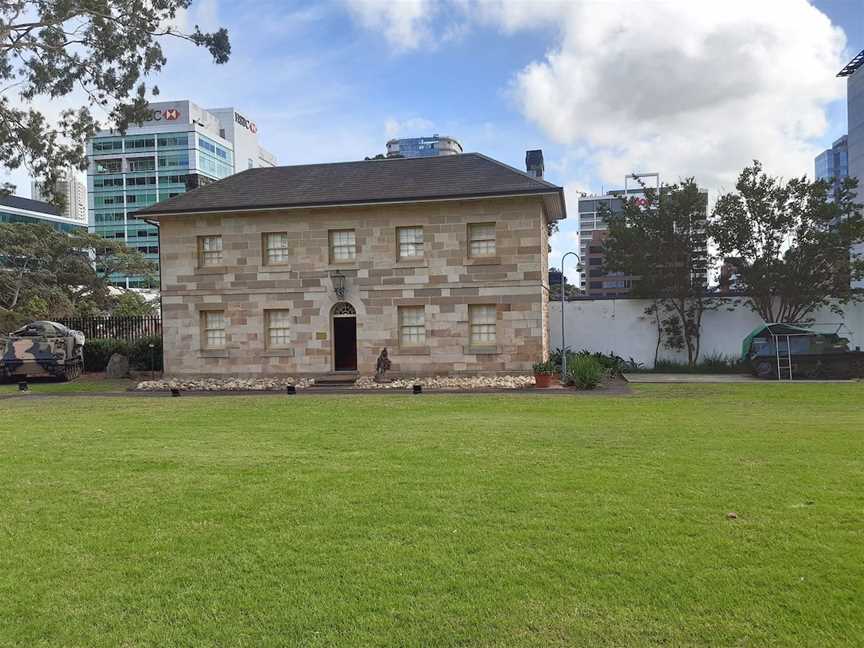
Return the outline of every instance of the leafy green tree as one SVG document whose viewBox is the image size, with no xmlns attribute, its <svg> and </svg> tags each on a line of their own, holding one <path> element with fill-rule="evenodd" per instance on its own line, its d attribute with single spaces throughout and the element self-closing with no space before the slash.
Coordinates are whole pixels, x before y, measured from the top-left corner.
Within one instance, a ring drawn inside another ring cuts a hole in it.
<svg viewBox="0 0 864 648">
<path fill-rule="evenodd" d="M 841 315 L 843 305 L 862 299 L 862 291 L 851 288 L 851 283 L 864 277 L 864 259 L 853 251 L 854 246 L 864 241 L 864 217 L 861 204 L 855 202 L 856 181 L 851 178 L 840 186 L 836 196 L 832 197 L 831 181 L 808 181 L 806 177 L 783 180 L 766 174 L 758 160 L 753 165 L 744 169 L 737 180 L 736 191 L 720 196 L 714 208 L 708 230 L 720 255 L 739 257 L 738 284 L 747 297 L 741 299 L 766 322 L 796 323 L 810 321 L 816 310 L 828 308 Z"/>
<path fill-rule="evenodd" d="M 568 283 L 565 275 L 556 268 L 550 268 L 549 274 L 560 278 L 560 280 L 550 283 L 549 292 L 549 301 L 561 301 L 562 287 L 563 283 L 565 293 L 567 301 L 574 299 L 582 294 L 578 286 Z"/>
<path fill-rule="evenodd" d="M 603 215 L 608 225 L 608 235 L 604 243 L 604 269 L 608 272 L 620 272 L 634 277 L 630 296 L 652 300 L 645 313 L 656 320 L 658 328 L 657 353 L 662 342 L 667 348 L 686 351 L 689 366 L 695 366 L 699 358 L 702 321 L 704 313 L 719 307 L 719 302 L 708 293 L 707 277 L 710 261 L 705 230 L 707 209 L 707 194 L 690 178 L 677 185 L 662 185 L 659 190 L 643 187 L 644 197 L 624 199 L 621 212 L 613 212 L 604 206 Z"/>
<path fill-rule="evenodd" d="M 107 279 L 113 272 L 150 277 L 155 273 L 155 267 L 136 250 L 128 248 L 122 243 L 104 239 L 97 235 L 84 232 L 70 235 L 59 232 L 46 225 L 14 224 L 0 224 L 0 307 L 13 312 L 23 312 L 32 298 L 38 298 L 47 305 L 48 314 L 55 317 L 69 316 L 83 311 L 92 311 L 94 306 L 104 310 L 111 303 Z"/>
<path fill-rule="evenodd" d="M 115 304 L 111 315 L 118 316 L 143 316 L 153 314 L 155 309 L 141 294 L 131 291 L 123 291 L 115 300 Z"/>
<path fill-rule="evenodd" d="M 167 38 L 178 38 L 208 49 L 216 63 L 225 63 L 231 53 L 227 31 L 223 27 L 212 33 L 203 33 L 197 25 L 191 33 L 184 33 L 173 27 L 178 11 L 187 9 L 193 0 L 4 0 L 0 6 L 0 164 L 12 170 L 24 166 L 49 192 L 53 191 L 60 174 L 69 166 L 85 169 L 86 165 L 84 142 L 100 128 L 91 111 L 96 107 L 109 114 L 110 125 L 122 132 L 131 124 L 143 122 L 146 116 L 148 86 L 142 79 L 159 71 L 166 62 L 161 43 Z M 56 124 L 50 123 L 45 114 L 31 105 L 39 96 L 52 100 L 71 94 L 76 89 L 87 95 L 87 104 L 75 110 L 65 110 Z M 158 86 L 148 90 L 158 95 Z M 14 188 L 6 184 L 4 191 L 9 192 Z"/>
</svg>

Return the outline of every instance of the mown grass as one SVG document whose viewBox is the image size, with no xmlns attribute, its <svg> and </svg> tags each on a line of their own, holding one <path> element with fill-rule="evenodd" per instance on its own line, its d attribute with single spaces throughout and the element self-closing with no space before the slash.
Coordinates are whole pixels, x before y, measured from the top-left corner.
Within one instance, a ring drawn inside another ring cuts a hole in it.
<svg viewBox="0 0 864 648">
<path fill-rule="evenodd" d="M 864 633 L 864 440 L 863 385 L 740 385 L 641 385 L 632 396 L 279 396 L 160 399 L 102 398 L 6 399 L 0 404 L 0 646 L 383 646 L 858 645 Z"/>
<path fill-rule="evenodd" d="M 63 382 L 47 378 L 32 379 L 27 381 L 28 385 L 28 393 L 35 394 L 75 393 L 114 392 L 122 392 L 135 385 L 136 381 L 125 379 L 105 379 L 100 376 L 96 379 L 87 375 L 70 382 Z M 18 380 L 12 383 L 0 384 L 0 395 L 18 393 L 19 391 Z"/>
</svg>

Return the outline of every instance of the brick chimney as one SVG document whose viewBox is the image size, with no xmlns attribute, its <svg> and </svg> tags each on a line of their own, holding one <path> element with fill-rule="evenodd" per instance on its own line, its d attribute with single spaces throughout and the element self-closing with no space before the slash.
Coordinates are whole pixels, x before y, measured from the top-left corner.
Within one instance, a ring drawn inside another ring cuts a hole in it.
<svg viewBox="0 0 864 648">
<path fill-rule="evenodd" d="M 544 169 L 544 162 L 542 150 L 530 150 L 526 151 L 526 156 L 525 161 L 527 174 L 539 179 L 543 179 Z"/>
</svg>

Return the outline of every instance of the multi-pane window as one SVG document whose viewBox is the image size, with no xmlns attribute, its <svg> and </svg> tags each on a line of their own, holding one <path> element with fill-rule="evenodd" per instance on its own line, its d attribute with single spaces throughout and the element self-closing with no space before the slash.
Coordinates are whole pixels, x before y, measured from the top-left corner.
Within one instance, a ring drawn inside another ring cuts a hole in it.
<svg viewBox="0 0 864 648">
<path fill-rule="evenodd" d="M 399 258 L 415 258 L 424 256 L 424 240 L 422 227 L 397 227 L 399 247 Z"/>
<path fill-rule="evenodd" d="M 330 263 L 341 263 L 353 261 L 356 257 L 355 230 L 331 230 L 329 233 Z"/>
<path fill-rule="evenodd" d="M 469 311 L 470 333 L 470 344 L 473 346 L 488 346 L 496 344 L 496 307 L 493 305 L 469 305 Z"/>
<path fill-rule="evenodd" d="M 469 225 L 469 256 L 474 257 L 494 256 L 496 252 L 496 231 L 495 223 L 475 223 Z"/>
<path fill-rule="evenodd" d="M 288 309 L 266 310 L 267 340 L 269 348 L 283 348 L 290 346 L 290 317 Z"/>
<path fill-rule="evenodd" d="M 425 310 L 423 306 L 405 306 L 398 309 L 399 323 L 400 346 L 420 346 L 424 345 L 426 340 L 425 319 Z"/>
<path fill-rule="evenodd" d="M 200 265 L 203 267 L 218 266 L 223 264 L 223 248 L 221 236 L 204 236 L 199 238 L 199 255 Z"/>
<path fill-rule="evenodd" d="M 225 347 L 225 323 L 224 312 L 220 311 L 204 311 L 202 314 L 202 336 L 204 348 L 211 349 L 219 349 Z"/>
<path fill-rule="evenodd" d="M 278 233 L 268 233 L 264 234 L 264 242 L 265 264 L 276 264 L 288 262 L 288 236 L 286 232 L 280 232 Z"/>
</svg>

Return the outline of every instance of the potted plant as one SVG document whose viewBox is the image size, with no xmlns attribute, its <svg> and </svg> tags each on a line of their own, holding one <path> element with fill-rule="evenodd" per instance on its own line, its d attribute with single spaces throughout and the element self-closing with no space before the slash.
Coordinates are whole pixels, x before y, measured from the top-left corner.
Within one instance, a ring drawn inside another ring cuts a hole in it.
<svg viewBox="0 0 864 648">
<path fill-rule="evenodd" d="M 540 388 L 548 388 L 553 383 L 553 379 L 556 373 L 556 368 L 555 364 L 551 359 L 543 362 L 534 363 L 533 368 L 535 383 L 535 387 Z"/>
</svg>

